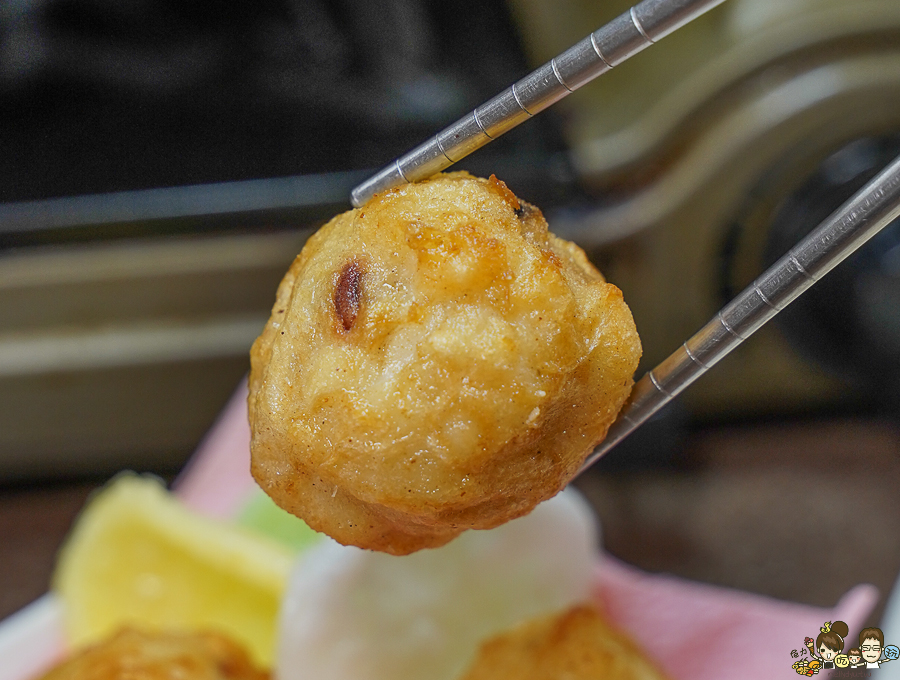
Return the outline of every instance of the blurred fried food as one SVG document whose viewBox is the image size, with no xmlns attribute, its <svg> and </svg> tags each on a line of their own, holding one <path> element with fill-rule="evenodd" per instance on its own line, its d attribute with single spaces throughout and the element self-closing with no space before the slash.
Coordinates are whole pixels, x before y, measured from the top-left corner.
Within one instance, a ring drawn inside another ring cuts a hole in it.
<svg viewBox="0 0 900 680">
<path fill-rule="evenodd" d="M 528 622 L 511 631 L 492 638 L 483 644 L 475 661 L 461 680 L 664 680 L 665 676 L 649 661 L 635 643 L 622 633 L 609 626 L 593 607 L 582 605 L 557 615 Z"/>
<path fill-rule="evenodd" d="M 563 488 L 610 426 L 630 391 L 641 348 L 633 321 L 619 289 L 604 280 L 578 247 L 551 234 L 539 209 L 519 201 L 502 182 L 454 172 L 377 195 L 361 208 L 337 216 L 312 237 L 282 280 L 271 318 L 252 350 L 249 407 L 252 430 L 252 471 L 259 484 L 279 505 L 342 543 L 397 554 L 443 545 L 467 528 L 487 529 L 522 515 Z"/>
<path fill-rule="evenodd" d="M 245 650 L 225 636 L 213 633 L 151 633 L 128 629 L 124 629 L 104 642 L 87 648 L 51 670 L 41 680 L 269 680 L 269 674 L 255 667 Z"/>
</svg>

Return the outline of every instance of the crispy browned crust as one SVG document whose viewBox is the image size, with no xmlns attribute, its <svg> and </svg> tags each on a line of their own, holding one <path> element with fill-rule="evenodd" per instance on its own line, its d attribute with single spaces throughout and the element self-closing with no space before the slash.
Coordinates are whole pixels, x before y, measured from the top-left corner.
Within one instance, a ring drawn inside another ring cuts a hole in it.
<svg viewBox="0 0 900 680">
<path fill-rule="evenodd" d="M 582 605 L 556 615 L 528 622 L 510 631 L 492 638 L 483 644 L 473 664 L 461 680 L 664 680 L 665 676 L 645 656 L 639 647 L 624 634 L 610 626 L 593 607 Z"/>
<path fill-rule="evenodd" d="M 539 209 L 518 201 L 502 182 L 453 173 L 378 195 L 361 208 L 337 216 L 312 237 L 291 266 L 279 288 L 270 321 L 252 348 L 249 407 L 252 430 L 252 473 L 262 488 L 281 506 L 342 543 L 399 554 L 442 545 L 467 528 L 490 528 L 522 515 L 563 488 L 611 424 L 630 391 L 641 348 L 633 320 L 618 288 L 605 282 L 578 247 L 551 235 Z"/>
<path fill-rule="evenodd" d="M 269 680 L 269 674 L 255 667 L 245 650 L 225 636 L 211 632 L 191 633 L 153 633 L 124 629 L 105 641 L 81 651 L 43 676 L 42 680 Z"/>
</svg>

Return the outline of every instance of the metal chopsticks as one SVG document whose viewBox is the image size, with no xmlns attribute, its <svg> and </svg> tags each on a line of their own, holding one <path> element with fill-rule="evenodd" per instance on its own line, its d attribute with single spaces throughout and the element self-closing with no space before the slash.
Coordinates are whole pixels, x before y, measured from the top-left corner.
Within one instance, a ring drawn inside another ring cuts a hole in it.
<svg viewBox="0 0 900 680">
<path fill-rule="evenodd" d="M 621 63 L 725 0 L 644 0 L 514 84 L 506 90 L 411 151 L 397 159 L 351 191 L 351 203 L 359 208 L 374 194 L 408 183 L 424 179 L 444 169 L 563 98 L 570 93 Z"/>
</svg>

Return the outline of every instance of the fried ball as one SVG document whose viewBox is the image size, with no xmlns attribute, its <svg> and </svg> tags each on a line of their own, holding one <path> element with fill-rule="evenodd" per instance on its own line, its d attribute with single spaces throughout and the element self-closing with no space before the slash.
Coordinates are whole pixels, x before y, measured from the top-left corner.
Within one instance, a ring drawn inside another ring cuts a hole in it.
<svg viewBox="0 0 900 680">
<path fill-rule="evenodd" d="M 502 182 L 453 172 L 377 195 L 362 207 L 335 217 L 310 239 L 281 282 L 270 321 L 252 348 L 249 404 L 253 476 L 276 503 L 339 542 L 400 555 L 446 543 L 466 529 L 488 529 L 522 515 L 563 488 L 607 430 L 630 392 L 641 349 L 633 320 L 618 288 L 605 282 L 578 246 L 552 236 L 539 209 L 519 201 Z"/>
<path fill-rule="evenodd" d="M 43 676 L 42 680 L 268 680 L 270 674 L 256 668 L 252 663 L 246 651 L 225 636 L 210 632 L 190 633 L 143 632 L 132 629 L 123 629 L 108 640 L 86 649 L 59 665 Z"/>
<path fill-rule="evenodd" d="M 665 676 L 645 656 L 641 649 L 628 637 L 610 626 L 592 606 L 580 605 L 560 614 L 528 622 L 508 632 L 492 638 L 483 644 L 474 663 L 460 680 L 665 680 Z"/>
</svg>

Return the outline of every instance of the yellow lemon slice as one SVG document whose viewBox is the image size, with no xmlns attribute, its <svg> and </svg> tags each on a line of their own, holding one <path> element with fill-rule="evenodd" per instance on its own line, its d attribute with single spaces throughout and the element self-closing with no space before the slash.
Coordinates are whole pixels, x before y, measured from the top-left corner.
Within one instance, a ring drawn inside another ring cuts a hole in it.
<svg viewBox="0 0 900 680">
<path fill-rule="evenodd" d="M 126 624 L 151 629 L 182 630 L 213 629 L 229 635 L 246 647 L 257 662 L 270 668 L 273 656 L 277 615 L 292 561 L 292 552 L 275 542 L 192 513 L 171 496 L 156 479 L 129 474 L 119 476 L 93 498 L 81 516 L 61 552 L 54 578 L 54 588 L 63 600 L 67 632 L 74 647 L 98 641 Z"/>
</svg>

